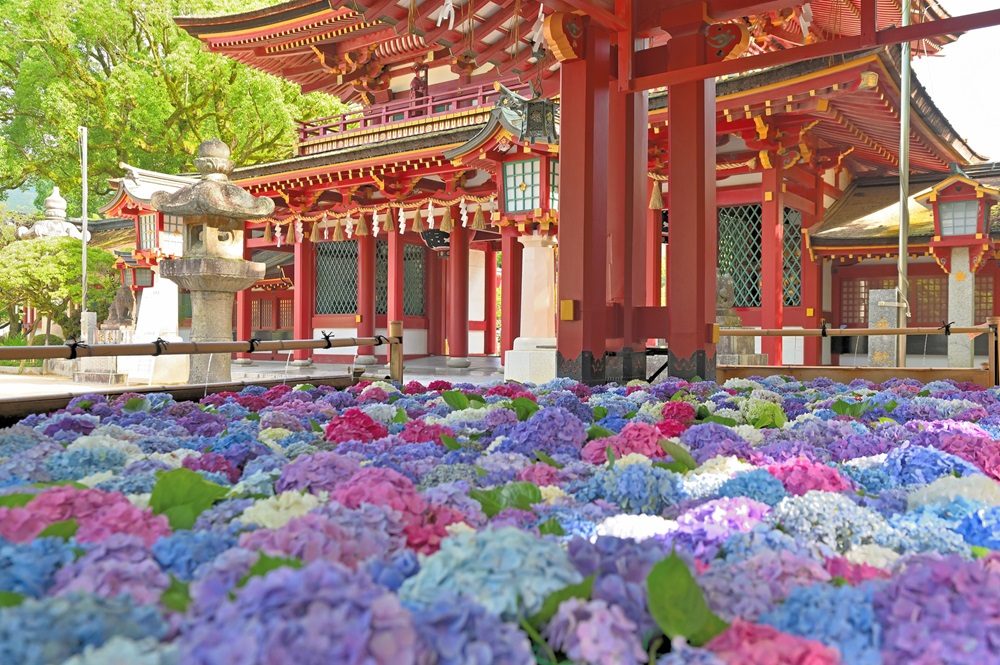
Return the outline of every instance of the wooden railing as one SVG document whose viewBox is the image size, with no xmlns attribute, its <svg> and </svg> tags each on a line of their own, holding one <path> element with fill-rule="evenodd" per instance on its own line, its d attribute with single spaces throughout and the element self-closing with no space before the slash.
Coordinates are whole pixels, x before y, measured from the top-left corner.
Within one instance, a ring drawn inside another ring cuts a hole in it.
<svg viewBox="0 0 1000 665">
<path fill-rule="evenodd" d="M 988 361 L 985 368 L 933 368 L 878 366 L 813 366 L 779 365 L 755 366 L 749 365 L 717 367 L 717 379 L 720 384 L 730 378 L 741 378 L 778 374 L 789 375 L 803 381 L 824 377 L 847 383 L 856 378 L 861 378 L 880 383 L 891 378 L 914 378 L 925 382 L 942 379 L 976 383 L 986 387 L 1000 386 L 1000 338 L 998 332 L 1000 317 L 990 317 L 984 326 L 971 327 L 869 328 L 774 329 L 728 328 L 719 328 L 719 336 L 738 337 L 831 337 L 898 336 L 971 335 L 988 334 Z"/>
<path fill-rule="evenodd" d="M 490 84 L 467 89 L 439 93 L 416 99 L 405 99 L 353 110 L 342 114 L 299 123 L 299 142 L 304 143 L 326 139 L 347 132 L 383 126 L 406 121 L 443 115 L 466 109 L 484 107 L 494 104 L 500 93 Z M 507 87 L 516 92 L 524 92 L 530 85 L 513 82 Z"/>
</svg>

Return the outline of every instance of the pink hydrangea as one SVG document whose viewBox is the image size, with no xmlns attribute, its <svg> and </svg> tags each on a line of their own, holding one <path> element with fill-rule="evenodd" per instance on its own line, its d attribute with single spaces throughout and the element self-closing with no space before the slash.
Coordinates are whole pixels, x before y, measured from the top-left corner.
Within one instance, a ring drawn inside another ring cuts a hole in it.
<svg viewBox="0 0 1000 665">
<path fill-rule="evenodd" d="M 780 463 L 767 467 L 768 472 L 781 481 L 789 493 L 800 496 L 811 490 L 837 492 L 853 489 L 853 485 L 834 468 L 818 463 L 813 462 L 804 457 L 796 457 Z"/>
<path fill-rule="evenodd" d="M 646 390 L 647 386 L 634 385 L 626 387 L 626 395 L 628 396 L 640 391 Z"/>
<path fill-rule="evenodd" d="M 446 391 L 452 389 L 452 385 L 450 382 L 443 380 L 434 380 L 429 383 L 428 387 L 428 391 Z"/>
<path fill-rule="evenodd" d="M 986 475 L 996 480 L 1000 480 L 1000 443 L 987 437 L 977 437 L 961 434 L 957 434 L 944 438 L 936 447 L 945 452 L 955 455 L 972 463 Z"/>
<path fill-rule="evenodd" d="M 269 402 L 261 396 L 249 395 L 241 395 L 236 398 L 238 404 L 252 411 L 257 412 L 269 406 Z"/>
<path fill-rule="evenodd" d="M 219 473 L 226 476 L 230 483 L 235 483 L 239 481 L 241 474 L 224 455 L 218 453 L 206 452 L 196 456 L 192 455 L 185 458 L 182 463 L 183 468 L 199 471 L 204 471 L 212 473 Z"/>
<path fill-rule="evenodd" d="M 548 464 L 537 463 L 520 470 L 517 474 L 517 480 L 531 482 L 539 486 L 557 485 L 559 481 L 558 469 Z"/>
<path fill-rule="evenodd" d="M 705 647 L 727 663 L 733 665 L 840 665 L 841 661 L 838 651 L 819 642 L 781 632 L 770 626 L 752 623 L 736 618 L 727 630 L 711 640 Z"/>
<path fill-rule="evenodd" d="M 82 543 L 100 542 L 116 532 L 140 537 L 148 547 L 160 537 L 171 533 L 166 517 L 137 508 L 120 493 L 108 493 L 98 490 L 79 490 L 70 486 L 61 486 L 43 492 L 25 506 L 18 508 L 0 508 L 0 537 L 13 542 L 28 542 L 53 523 L 73 519 L 78 522 L 77 541 Z"/>
<path fill-rule="evenodd" d="M 513 385 L 507 384 L 499 384 L 489 388 L 486 394 L 488 396 L 499 396 L 507 398 L 512 398 L 521 391 Z"/>
<path fill-rule="evenodd" d="M 693 405 L 684 401 L 672 401 L 664 404 L 661 410 L 661 414 L 664 419 L 670 419 L 678 421 L 682 423 L 687 423 L 694 420 L 696 415 L 696 411 Z"/>
<path fill-rule="evenodd" d="M 293 390 L 292 386 L 285 384 L 280 384 L 268 389 L 262 396 L 268 403 L 273 402 Z"/>
<path fill-rule="evenodd" d="M 672 438 L 679 437 L 682 433 L 688 429 L 688 426 L 677 420 L 670 418 L 657 422 L 655 426 L 662 438 Z"/>
<path fill-rule="evenodd" d="M 263 529 L 242 534 L 239 540 L 240 547 L 252 550 L 259 550 L 270 556 L 296 557 L 306 563 L 320 559 L 336 561 L 354 569 L 363 561 L 377 552 L 371 552 L 357 547 L 348 531 L 334 521 L 323 515 L 315 513 L 308 513 L 300 517 L 294 518 L 285 525 L 277 529 Z"/>
<path fill-rule="evenodd" d="M 330 498 L 350 508 L 358 508 L 364 503 L 391 508 L 401 513 L 408 547 L 422 553 L 434 553 L 440 548 L 440 543 L 447 535 L 446 526 L 464 519 L 461 513 L 448 507 L 431 505 L 419 494 L 411 481 L 394 470 L 384 468 L 366 467 L 335 489 Z"/>
<path fill-rule="evenodd" d="M 341 415 L 333 417 L 325 428 L 326 440 L 335 443 L 343 443 L 349 441 L 369 442 L 388 435 L 388 431 L 385 426 L 377 422 L 358 408 L 349 408 Z"/>
<path fill-rule="evenodd" d="M 365 402 L 384 403 L 388 401 L 388 393 L 382 388 L 375 386 L 370 386 L 361 393 L 359 399 Z"/>
<path fill-rule="evenodd" d="M 646 423 L 636 422 L 630 422 L 615 436 L 593 440 L 587 443 L 581 451 L 582 459 L 592 464 L 602 464 L 607 462 L 607 448 L 610 446 L 617 459 L 632 453 L 637 453 L 652 458 L 660 458 L 666 456 L 658 441 L 663 437 L 657 428 Z"/>
<path fill-rule="evenodd" d="M 417 381 L 409 381 L 405 386 L 403 390 L 404 394 L 410 395 L 421 394 L 428 390 L 423 384 Z"/>
<path fill-rule="evenodd" d="M 411 443 L 433 442 L 442 445 L 441 436 L 455 437 L 455 433 L 452 429 L 446 426 L 435 424 L 429 424 L 424 421 L 419 419 L 408 421 L 399 436 L 406 442 Z"/>
<path fill-rule="evenodd" d="M 888 571 L 862 563 L 854 563 L 843 557 L 826 558 L 825 567 L 831 577 L 844 579 L 849 585 L 854 586 L 866 581 L 880 579 L 889 579 L 892 574 Z"/>
</svg>

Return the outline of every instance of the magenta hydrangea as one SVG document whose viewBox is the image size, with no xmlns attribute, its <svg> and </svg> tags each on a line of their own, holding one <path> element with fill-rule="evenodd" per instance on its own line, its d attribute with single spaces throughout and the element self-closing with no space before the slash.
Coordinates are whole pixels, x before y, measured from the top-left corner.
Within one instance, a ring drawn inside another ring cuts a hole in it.
<svg viewBox="0 0 1000 665">
<path fill-rule="evenodd" d="M 313 493 L 321 491 L 331 491 L 348 480 L 361 470 L 360 463 L 353 458 L 331 452 L 320 452 L 313 454 L 301 455 L 281 469 L 281 474 L 275 485 L 275 490 L 279 493 L 292 490 L 309 491 Z"/>
<path fill-rule="evenodd" d="M 852 483 L 832 467 L 813 462 L 803 457 L 798 457 L 767 467 L 768 472 L 781 481 L 787 491 L 794 495 L 801 496 L 812 490 L 818 490 L 832 492 L 839 492 L 853 489 Z"/>
</svg>

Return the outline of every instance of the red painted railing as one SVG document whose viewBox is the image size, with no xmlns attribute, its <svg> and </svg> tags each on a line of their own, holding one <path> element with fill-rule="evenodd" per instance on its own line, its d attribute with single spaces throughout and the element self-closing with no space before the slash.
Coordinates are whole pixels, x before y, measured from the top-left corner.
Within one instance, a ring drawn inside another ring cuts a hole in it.
<svg viewBox="0 0 1000 665">
<path fill-rule="evenodd" d="M 435 94 L 417 99 L 403 99 L 352 111 L 338 115 L 299 123 L 299 143 L 320 141 L 343 133 L 418 119 L 443 115 L 466 109 L 489 106 L 493 105 L 500 94 L 490 85 Z M 530 85 L 513 82 L 506 87 L 523 95 Z"/>
</svg>

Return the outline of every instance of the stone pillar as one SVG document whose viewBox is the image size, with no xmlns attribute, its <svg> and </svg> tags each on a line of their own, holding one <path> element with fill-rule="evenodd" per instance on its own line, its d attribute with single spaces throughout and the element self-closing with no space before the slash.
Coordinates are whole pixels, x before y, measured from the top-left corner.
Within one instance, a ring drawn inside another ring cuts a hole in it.
<svg viewBox="0 0 1000 665">
<path fill-rule="evenodd" d="M 525 338 L 543 338 L 550 341 L 556 337 L 554 292 L 555 280 L 555 265 L 554 240 L 550 235 L 519 235 L 518 240 L 523 246 L 522 259 L 520 337 Z"/>
<path fill-rule="evenodd" d="M 514 341 L 520 336 L 523 247 L 517 240 L 518 236 L 516 227 L 502 227 L 501 234 L 502 271 L 501 276 L 501 342 L 500 355 L 506 365 L 506 353 L 513 349 Z"/>
<path fill-rule="evenodd" d="M 948 279 L 948 319 L 955 327 L 970 327 L 974 325 L 974 314 L 975 274 L 971 269 L 969 247 L 954 247 L 951 251 L 950 273 Z M 974 340 L 967 335 L 948 335 L 948 366 L 954 368 L 963 368 L 972 367 L 974 362 Z"/>
</svg>

